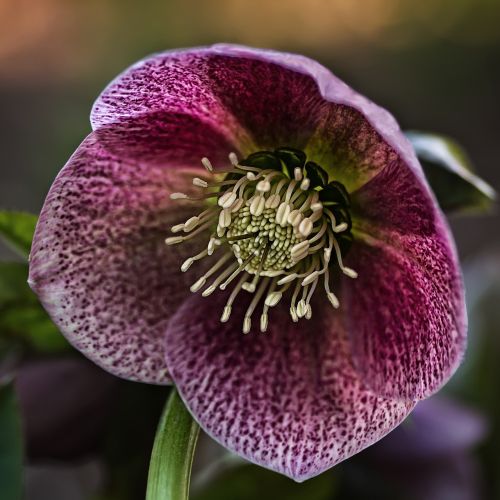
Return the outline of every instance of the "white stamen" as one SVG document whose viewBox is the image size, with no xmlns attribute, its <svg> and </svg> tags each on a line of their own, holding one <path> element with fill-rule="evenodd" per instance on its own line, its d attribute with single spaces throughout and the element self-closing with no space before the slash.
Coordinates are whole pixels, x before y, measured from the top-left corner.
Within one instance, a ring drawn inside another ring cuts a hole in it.
<svg viewBox="0 0 500 500">
<path fill-rule="evenodd" d="M 289 204 L 285 202 L 284 202 L 279 205 L 279 206 L 276 213 L 276 221 L 281 227 L 285 227 L 287 223 L 288 216 L 291 210 Z"/>
<path fill-rule="evenodd" d="M 297 316 L 300 318 L 304 317 L 306 313 L 306 305 L 305 300 L 302 299 L 298 302 L 296 310 L 297 312 Z"/>
<path fill-rule="evenodd" d="M 308 285 L 312 283 L 314 281 L 318 279 L 318 275 L 319 273 L 318 271 L 314 271 L 305 278 L 303 279 L 301 284 L 303 287 Z"/>
<path fill-rule="evenodd" d="M 243 321 L 243 332 L 244 334 L 248 334 L 250 332 L 251 326 L 251 318 L 249 317 L 245 317 Z"/>
<path fill-rule="evenodd" d="M 299 225 L 303 219 L 303 215 L 302 214 L 299 210 L 295 209 L 290 212 L 287 219 L 288 223 L 295 227 Z"/>
<path fill-rule="evenodd" d="M 267 313 L 263 313 L 260 318 L 260 328 L 261 332 L 265 333 L 267 331 L 268 323 L 268 315 Z"/>
<path fill-rule="evenodd" d="M 255 181 L 256 177 L 256 175 L 252 172 L 247 172 L 246 177 L 249 181 Z"/>
<path fill-rule="evenodd" d="M 327 295 L 327 297 L 330 302 L 335 309 L 336 309 L 340 306 L 338 298 L 332 293 L 334 292 L 328 292 Z"/>
<path fill-rule="evenodd" d="M 344 266 L 342 270 L 344 274 L 353 279 L 358 277 L 358 273 L 354 270 L 352 268 L 346 267 Z"/>
<path fill-rule="evenodd" d="M 223 209 L 219 214 L 219 226 L 222 228 L 226 228 L 230 226 L 231 222 L 231 214 L 230 210 L 226 209 Z"/>
<path fill-rule="evenodd" d="M 186 272 L 191 266 L 194 262 L 194 260 L 191 256 L 190 258 L 186 259 L 181 266 L 181 270 L 182 272 Z"/>
<path fill-rule="evenodd" d="M 310 218 L 306 218 L 301 221 L 301 222 L 298 228 L 299 231 L 302 236 L 305 237 L 309 236 L 313 229 L 313 223 Z"/>
<path fill-rule="evenodd" d="M 237 156 L 234 152 L 230 152 L 228 156 L 229 158 L 230 163 L 234 166 L 237 166 L 238 164 L 238 160 Z"/>
<path fill-rule="evenodd" d="M 293 273 L 288 275 L 287 275 L 279 280 L 276 284 L 281 285 L 289 283 L 296 279 L 297 275 L 298 274 Z"/>
<path fill-rule="evenodd" d="M 255 288 L 256 288 L 254 284 L 250 282 L 247 282 L 242 284 L 242 289 L 243 289 L 248 292 L 251 293 L 255 292 Z"/>
<path fill-rule="evenodd" d="M 202 165 L 205 167 L 208 172 L 213 172 L 213 167 L 209 159 L 205 157 L 204 156 L 201 160 Z"/>
<path fill-rule="evenodd" d="M 165 243 L 168 245 L 172 245 L 180 243 L 185 240 L 184 239 L 182 236 L 172 236 L 174 237 L 169 237 L 165 239 Z"/>
<path fill-rule="evenodd" d="M 310 304 L 308 304 L 310 303 L 306 304 L 305 314 L 305 318 L 309 320 L 311 319 L 312 315 L 312 308 Z"/>
<path fill-rule="evenodd" d="M 269 192 L 271 188 L 271 185 L 269 181 L 265 179 L 263 180 L 258 182 L 256 186 L 256 190 L 259 192 L 264 193 Z"/>
<path fill-rule="evenodd" d="M 347 229 L 348 228 L 348 224 L 344 222 L 343 222 L 334 227 L 333 230 L 335 233 L 339 233 Z"/>
<path fill-rule="evenodd" d="M 277 194 L 271 194 L 267 199 L 265 205 L 266 208 L 276 209 L 279 206 L 280 202 L 280 196 Z"/>
<path fill-rule="evenodd" d="M 240 210 L 240 208 L 244 205 L 244 201 L 242 198 L 238 198 L 233 204 L 230 208 L 231 212 L 231 213 L 235 213 Z"/>
<path fill-rule="evenodd" d="M 282 293 L 278 291 L 276 292 L 269 293 L 265 300 L 265 305 L 269 306 L 267 307 L 272 307 L 276 306 L 281 299 L 282 297 Z"/>
<path fill-rule="evenodd" d="M 299 167 L 295 167 L 294 172 L 294 179 L 297 181 L 301 181 L 302 179 L 302 169 Z"/>
<path fill-rule="evenodd" d="M 198 225 L 200 221 L 198 217 L 197 216 L 193 216 L 186 221 L 183 228 L 184 232 L 189 232 L 193 229 Z"/>
<path fill-rule="evenodd" d="M 221 322 L 224 323 L 228 321 L 231 314 L 232 307 L 229 305 L 224 306 L 224 307 L 222 315 L 220 319 Z"/>
<path fill-rule="evenodd" d="M 218 201 L 218 205 L 225 209 L 226 208 L 230 208 L 232 204 L 236 201 L 237 196 L 235 192 L 233 191 L 228 191 L 221 196 Z"/>
<path fill-rule="evenodd" d="M 313 212 L 316 212 L 323 209 L 323 206 L 321 202 L 314 202 L 316 203 L 312 203 L 310 207 Z"/>
<path fill-rule="evenodd" d="M 170 194 L 170 199 L 174 200 L 183 199 L 187 199 L 188 197 L 185 193 L 175 192 Z"/>
<path fill-rule="evenodd" d="M 300 189 L 304 191 L 306 191 L 309 189 L 310 185 L 310 179 L 308 178 L 304 178 L 301 183 L 300 185 Z"/>
<path fill-rule="evenodd" d="M 174 225 L 171 229 L 171 232 L 176 233 L 184 230 L 184 224 L 176 224 L 178 225 Z"/>
<path fill-rule="evenodd" d="M 206 279 L 204 276 L 201 276 L 192 286 L 191 284 L 190 291 L 194 293 L 195 293 L 204 286 L 207 280 Z"/>
<path fill-rule="evenodd" d="M 250 213 L 255 216 L 260 216 L 263 212 L 265 208 L 265 198 L 262 196 L 255 196 L 250 205 Z"/>
<path fill-rule="evenodd" d="M 309 241 L 307 240 L 305 240 L 293 246 L 291 250 L 291 255 L 298 254 L 304 251 L 304 250 L 308 250 L 309 246 Z"/>
<path fill-rule="evenodd" d="M 208 183 L 206 181 L 196 177 L 192 180 L 193 185 L 197 186 L 198 187 L 204 188 L 208 187 Z"/>
<path fill-rule="evenodd" d="M 214 253 L 215 249 L 215 238 L 210 238 L 209 242 L 207 246 L 208 254 L 210 256 Z"/>
</svg>

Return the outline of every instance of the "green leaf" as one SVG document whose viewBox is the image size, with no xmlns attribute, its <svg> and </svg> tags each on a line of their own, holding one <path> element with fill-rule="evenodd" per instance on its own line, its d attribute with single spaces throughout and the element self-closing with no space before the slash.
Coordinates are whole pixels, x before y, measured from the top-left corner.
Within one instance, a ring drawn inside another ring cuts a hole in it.
<svg viewBox="0 0 500 500">
<path fill-rule="evenodd" d="M 69 345 L 40 304 L 36 296 L 30 289 L 27 283 L 28 265 L 21 263 L 12 263 L 0 262 L 0 344 L 20 344 L 40 352 L 57 352 L 66 349 Z"/>
<path fill-rule="evenodd" d="M 192 496 L 192 500 L 275 500 L 279 499 L 296 500 L 304 499 L 311 500 L 331 500 L 334 496 L 336 488 L 335 478 L 330 471 L 300 484 L 284 476 L 258 466 L 247 463 L 240 464 L 226 469 L 201 490 Z"/>
<path fill-rule="evenodd" d="M 0 480 L 1 498 L 4 500 L 18 500 L 22 498 L 23 446 L 20 412 L 12 383 L 0 385 Z"/>
<path fill-rule="evenodd" d="M 405 134 L 411 142 L 422 165 L 429 183 L 443 211 L 450 212 L 483 212 L 488 210 L 497 196 L 493 188 L 474 173 L 470 162 L 464 150 L 453 140 L 445 136 L 414 131 L 410 131 Z"/>
<path fill-rule="evenodd" d="M 37 221 L 37 216 L 27 213 L 2 210 L 0 213 L 0 235 L 10 246 L 24 257 L 28 258 L 31 246 L 32 239 Z"/>
<path fill-rule="evenodd" d="M 188 498 L 191 469 L 199 428 L 187 410 L 176 390 L 173 389 L 164 410 L 157 430 L 150 463 L 146 500 L 184 500 Z"/>
</svg>

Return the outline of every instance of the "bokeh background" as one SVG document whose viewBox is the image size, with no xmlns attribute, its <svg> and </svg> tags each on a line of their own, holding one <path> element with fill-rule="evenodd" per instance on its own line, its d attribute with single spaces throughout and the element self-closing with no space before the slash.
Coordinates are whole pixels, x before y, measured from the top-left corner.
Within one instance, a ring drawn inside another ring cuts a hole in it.
<svg viewBox="0 0 500 500">
<path fill-rule="evenodd" d="M 0 207 L 37 213 L 54 176 L 90 129 L 88 115 L 94 99 L 109 80 L 128 65 L 150 53 L 172 48 L 201 45 L 224 41 L 303 53 L 322 62 L 355 88 L 395 114 L 403 128 L 436 132 L 453 137 L 466 149 L 478 173 L 498 190 L 500 177 L 500 0 L 148 0 L 0 0 Z M 470 453 L 473 464 L 455 466 L 456 475 L 444 480 L 437 499 L 500 498 L 498 478 L 500 463 L 493 450 L 499 449 L 500 391 L 494 384 L 500 379 L 498 363 L 500 322 L 494 306 L 500 298 L 500 220 L 495 211 L 490 215 L 453 217 L 451 223 L 468 277 L 472 306 L 471 347 L 467 364 L 446 391 L 457 402 L 475 408 L 488 430 Z M 29 461 L 42 466 L 29 470 L 30 498 L 57 498 L 39 486 L 57 483 L 75 463 L 88 467 L 76 477 L 90 476 L 66 498 L 86 498 L 106 481 L 106 472 L 63 454 L 41 452 Z M 323 498 L 355 498 L 354 485 L 373 484 L 374 479 L 354 463 L 340 486 Z M 164 394 L 152 389 L 152 414 L 160 408 Z M 47 480 L 46 470 L 55 464 L 63 469 Z M 7 247 L 0 247 L 0 256 L 5 259 L 16 259 Z M 437 422 L 447 425 L 454 419 L 445 413 Z M 375 498 L 366 492 L 359 487 L 358 498 Z M 57 391 L 57 369 L 54 382 L 47 390 Z M 416 476 L 424 469 L 424 461 L 414 469 Z M 121 493 L 114 498 L 141 498 Z M 82 392 L 94 392 L 91 385 Z M 88 449 L 84 457 L 94 456 Z M 467 482 L 470 492 L 460 481 Z"/>
</svg>

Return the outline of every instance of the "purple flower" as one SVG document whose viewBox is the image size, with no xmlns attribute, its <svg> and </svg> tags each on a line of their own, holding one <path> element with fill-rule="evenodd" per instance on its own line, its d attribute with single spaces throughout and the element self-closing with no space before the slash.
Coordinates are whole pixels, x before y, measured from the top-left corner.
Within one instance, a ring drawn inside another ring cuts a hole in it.
<svg viewBox="0 0 500 500">
<path fill-rule="evenodd" d="M 95 103 L 91 117 L 93 129 L 55 180 L 41 214 L 31 252 L 30 283 L 57 325 L 75 347 L 108 371 L 127 379 L 160 384 L 175 383 L 187 406 L 205 431 L 225 446 L 250 460 L 300 480 L 314 476 L 381 438 L 403 420 L 417 401 L 433 393 L 452 375 L 464 352 L 466 323 L 462 284 L 453 241 L 412 149 L 391 115 L 345 85 L 320 64 L 301 56 L 235 46 L 219 45 L 155 55 L 132 66 L 107 87 Z"/>
</svg>

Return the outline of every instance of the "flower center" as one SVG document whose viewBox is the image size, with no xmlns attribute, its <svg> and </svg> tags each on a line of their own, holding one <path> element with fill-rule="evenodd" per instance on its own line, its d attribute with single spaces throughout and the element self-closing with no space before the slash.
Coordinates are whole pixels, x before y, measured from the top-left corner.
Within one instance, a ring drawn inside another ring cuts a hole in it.
<svg viewBox="0 0 500 500">
<path fill-rule="evenodd" d="M 193 293 L 201 290 L 213 276 L 212 283 L 201 293 L 206 298 L 218 288 L 223 290 L 232 285 L 232 290 L 222 314 L 221 322 L 228 321 L 234 303 L 241 290 L 254 294 L 244 318 L 243 332 L 248 333 L 251 328 L 251 319 L 255 309 L 262 302 L 260 330 L 267 331 L 269 309 L 277 305 L 285 294 L 290 295 L 290 313 L 293 321 L 312 316 L 311 300 L 318 284 L 322 282 L 324 291 L 333 308 L 339 307 L 339 301 L 330 288 L 331 267 L 354 279 L 357 273 L 343 264 L 342 258 L 352 241 L 349 196 L 343 185 L 337 181 L 329 181 L 327 172 L 318 165 L 306 160 L 306 156 L 302 151 L 291 148 L 280 148 L 272 152 L 264 151 L 254 153 L 240 162 L 232 152 L 229 156 L 231 169 L 215 171 L 207 157 L 201 160 L 209 175 L 205 178 L 193 178 L 193 184 L 207 192 L 199 197 L 190 197 L 183 193 L 172 193 L 170 198 L 194 201 L 216 199 L 216 203 L 184 223 L 171 227 L 174 233 L 188 233 L 167 238 L 167 245 L 177 244 L 212 230 L 207 246 L 200 253 L 187 259 L 180 268 L 185 273 L 194 262 L 213 255 L 223 248 L 222 254 L 209 269 L 190 288 Z"/>
</svg>

